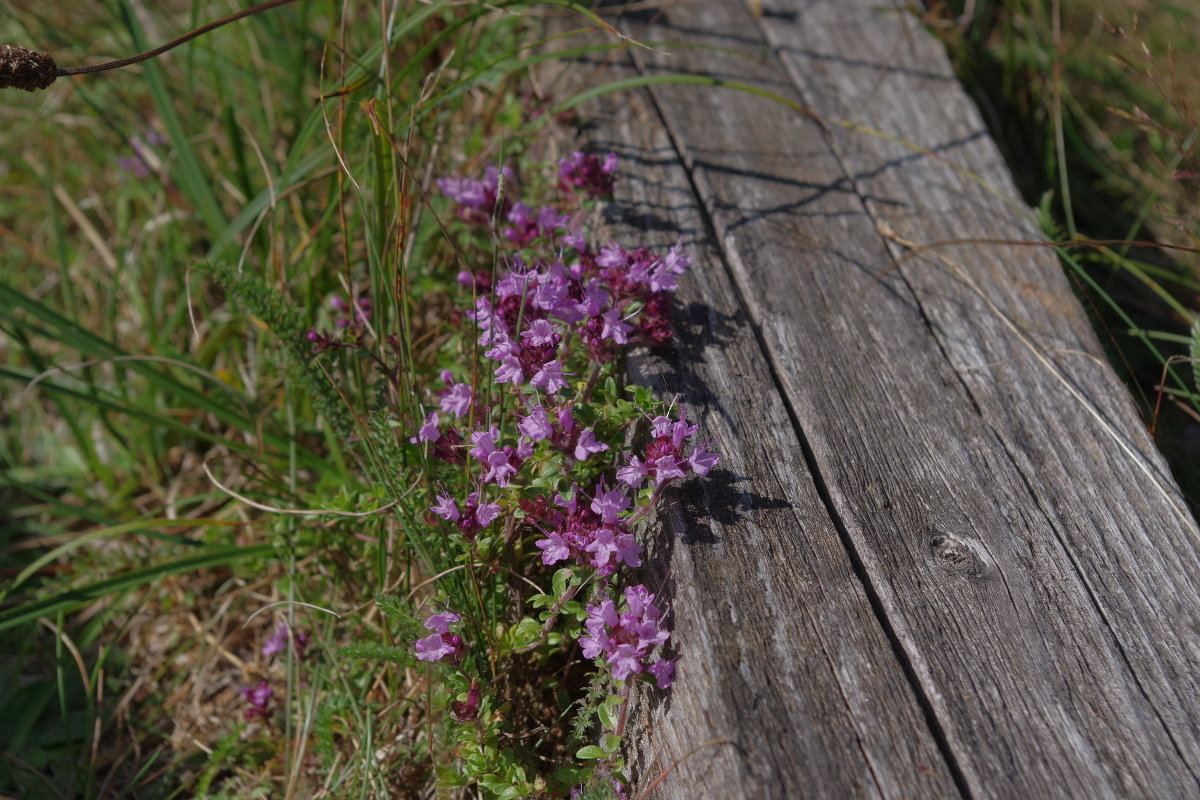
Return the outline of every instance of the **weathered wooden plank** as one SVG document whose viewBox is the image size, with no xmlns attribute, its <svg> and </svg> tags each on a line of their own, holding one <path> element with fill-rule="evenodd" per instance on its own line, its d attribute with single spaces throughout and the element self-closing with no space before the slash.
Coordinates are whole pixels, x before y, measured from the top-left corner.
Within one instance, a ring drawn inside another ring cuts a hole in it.
<svg viewBox="0 0 1200 800">
<path fill-rule="evenodd" d="M 725 432 L 721 448 L 775 438 L 771 450 L 750 450 L 734 472 L 753 493 L 763 479 L 792 493 L 810 473 L 832 526 L 813 523 L 820 513 L 804 503 L 799 537 L 668 548 L 661 559 L 676 588 L 676 637 L 685 644 L 676 696 L 654 712 L 649 741 L 679 743 L 734 733 L 746 760 L 739 771 L 708 760 L 720 797 L 750 777 L 746 795 L 780 796 L 763 787 L 785 786 L 797 796 L 853 796 L 806 760 L 790 765 L 758 754 L 803 748 L 803 737 L 837 741 L 823 732 L 787 730 L 777 716 L 755 717 L 791 702 L 791 692 L 815 689 L 745 658 L 746 626 L 729 626 L 740 603 L 758 596 L 757 625 L 788 608 L 767 592 L 801 563 L 820 576 L 821 563 L 803 549 L 828 558 L 842 546 L 929 718 L 908 735 L 935 736 L 959 789 L 972 796 L 1186 797 L 1197 794 L 1198 608 L 1196 531 L 1111 370 L 1091 358 L 1055 359 L 1055 354 L 1100 352 L 1053 261 L 1032 251 L 958 250 L 952 264 L 926 259 L 888 269 L 901 247 L 880 225 L 915 243 L 980 235 L 1031 235 L 1010 208 L 936 160 L 874 138 L 821 127 L 759 97 L 659 85 L 652 93 L 718 237 L 718 252 L 704 257 L 687 292 L 734 322 L 744 313 L 763 349 L 771 380 L 747 370 L 755 354 L 739 351 L 733 362 L 685 351 L 672 361 L 679 378 L 696 378 L 711 394 L 707 423 Z M 849 116 L 905 138 L 936 144 L 1014 198 L 995 152 L 936 49 L 898 15 L 868 12 L 868 2 L 809 3 L 789 9 L 769 2 L 762 27 L 731 1 L 675 5 L 637 36 L 755 50 L 767 32 L 783 63 L 678 48 L 669 67 L 777 86 L 794 80 L 802 100 L 829 116 Z M 807 458 L 782 456 L 778 414 L 756 423 L 739 375 L 780 388 Z M 931 795 L 881 749 L 870 767 L 900 780 L 873 784 L 886 795 Z M 738 672 L 757 690 L 739 692 L 726 681 L 702 685 L 712 696 L 685 695 L 688 677 Z M 685 765 L 657 790 L 662 797 L 693 797 L 705 783 Z M 728 502 L 716 491 L 686 498 L 696 513 L 729 519 Z M 628 141 L 643 141 L 654 119 L 627 118 L 612 128 Z M 774 570 L 746 571 L 738 545 L 764 550 Z M 629 180 L 658 181 L 687 193 L 652 164 L 639 164 Z M 938 108 L 948 109 L 960 127 L 924 129 Z M 739 304 L 709 273 L 724 262 Z M 842 680 L 842 699 L 882 700 Z M 895 71 L 888 68 L 898 43 L 914 48 Z M 670 202 L 656 211 L 670 220 L 687 216 Z M 852 614 L 843 620 L 848 635 L 869 622 Z M 677 537 L 691 524 L 680 517 L 666 520 Z M 634 192 L 627 199 L 653 204 L 657 195 Z M 833 760 L 860 754 L 821 748 Z M 891 86 L 896 70 L 910 83 Z M 837 590 L 809 602 L 830 603 Z"/>
<path fill-rule="evenodd" d="M 622 158 L 621 201 L 609 208 L 613 229 L 630 234 L 622 242 L 669 248 L 682 237 L 698 266 L 679 291 L 678 346 L 672 359 L 647 353 L 633 363 L 634 379 L 681 394 L 688 411 L 720 450 L 722 462 L 709 478 L 671 496 L 662 535 L 651 536 L 649 562 L 662 567 L 647 579 L 670 602 L 679 666 L 671 694 L 646 693 L 630 728 L 642 734 L 634 749 L 634 769 L 646 786 L 665 770 L 672 770 L 659 786 L 659 796 L 695 798 L 829 797 L 928 798 L 960 796 L 912 688 L 806 468 L 802 450 L 763 351 L 725 270 L 685 171 L 646 93 L 632 93 L 589 108 L 596 146 L 617 152 Z M 602 80 L 628 75 L 627 67 L 608 65 Z"/>
<path fill-rule="evenodd" d="M 1048 251 L 1012 247 L 945 248 L 945 260 L 927 256 L 903 263 L 900 268 L 937 340 L 1004 454 L 1027 486 L 1045 529 L 1058 541 L 1132 676 L 1195 780 L 1200 773 L 1200 595 L 1197 589 L 1197 532 L 1168 471 L 1106 363 L 1081 307 L 1072 298 L 1055 258 Z M 832 130 L 830 139 L 875 220 L 917 246 L 960 238 L 1038 239 L 1029 214 L 1007 213 L 997 195 L 1015 201 L 1018 193 L 975 107 L 954 84 L 952 71 L 939 46 L 908 15 L 882 14 L 878 3 L 857 1 L 837 4 L 769 4 L 768 10 L 797 12 L 790 23 L 761 26 L 805 98 L 827 114 L 850 118 L 886 131 L 927 130 L 921 142 L 942 158 L 968 166 L 994 193 L 966 174 L 925 157 L 908 169 L 892 169 L 895 159 L 912 156 L 884 140 Z M 900 258 L 906 250 L 891 239 L 889 253 Z M 839 53 L 843 66 L 822 56 Z M 910 104 L 896 98 L 921 98 Z"/>
<path fill-rule="evenodd" d="M 663 577 L 675 616 L 675 639 L 683 657 L 668 705 L 657 710 L 671 717 L 669 726 L 643 721 L 643 729 L 653 731 L 638 768 L 647 779 L 711 739 L 729 739 L 729 746 L 714 745 L 680 765 L 663 796 L 710 797 L 906 797 L 918 786 L 922 797 L 958 796 L 910 687 L 807 472 L 800 446 L 754 333 L 723 270 L 702 267 L 681 293 L 680 359 L 669 365 L 644 359 L 635 365 L 635 377 L 682 393 L 706 434 L 719 441 L 723 462 L 711 479 L 672 499 L 670 535 L 657 541 L 667 552 L 651 554 L 655 563 L 671 565 Z M 681 166 L 642 97 L 625 97 L 616 121 L 614 149 L 625 157 L 622 196 L 642 215 L 651 209 L 674 220 L 670 230 L 656 232 L 659 245 L 669 245 L 681 234 L 702 265 L 719 265 Z"/>
</svg>

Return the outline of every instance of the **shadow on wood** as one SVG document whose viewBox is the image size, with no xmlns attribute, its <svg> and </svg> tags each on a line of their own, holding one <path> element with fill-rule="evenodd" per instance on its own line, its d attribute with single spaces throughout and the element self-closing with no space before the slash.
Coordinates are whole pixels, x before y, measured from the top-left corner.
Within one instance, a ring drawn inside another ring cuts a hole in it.
<svg viewBox="0 0 1200 800">
<path fill-rule="evenodd" d="M 682 237 L 694 253 L 694 269 L 681 284 L 678 346 L 634 360 L 634 379 L 679 394 L 722 456 L 722 471 L 673 494 L 649 544 L 649 584 L 671 599 L 678 670 L 672 693 L 639 692 L 630 754 L 640 785 L 656 798 L 829 797 L 1200 797 L 1200 548 L 1196 525 L 1095 338 L 1052 253 L 1041 247 L 938 243 L 977 237 L 1035 241 L 1038 234 L 980 117 L 955 80 L 942 50 L 896 2 L 766 0 L 760 20 L 734 0 L 710 0 L 644 9 L 619 21 L 624 31 L 670 56 L 633 48 L 595 77 L 600 81 L 638 74 L 693 73 L 766 86 L 815 111 L 822 122 L 758 96 L 729 89 L 664 83 L 592 104 L 591 145 L 620 152 L 625 164 L 610 218 L 618 241 L 667 247 Z"/>
</svg>

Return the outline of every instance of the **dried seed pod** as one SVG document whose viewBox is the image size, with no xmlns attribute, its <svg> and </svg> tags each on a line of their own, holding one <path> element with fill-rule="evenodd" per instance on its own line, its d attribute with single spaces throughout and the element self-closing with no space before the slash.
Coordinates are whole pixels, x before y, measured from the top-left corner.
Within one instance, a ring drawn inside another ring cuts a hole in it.
<svg viewBox="0 0 1200 800">
<path fill-rule="evenodd" d="M 10 45 L 0 45 L 0 89 L 13 87 L 32 92 L 46 88 L 54 82 L 59 72 L 53 59 L 49 54 Z"/>
</svg>

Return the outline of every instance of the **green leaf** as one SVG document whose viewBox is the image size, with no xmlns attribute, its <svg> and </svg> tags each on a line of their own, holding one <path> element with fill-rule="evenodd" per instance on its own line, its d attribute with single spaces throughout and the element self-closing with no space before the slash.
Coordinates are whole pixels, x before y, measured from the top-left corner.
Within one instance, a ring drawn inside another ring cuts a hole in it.
<svg viewBox="0 0 1200 800">
<path fill-rule="evenodd" d="M 542 627 L 538 621 L 527 616 L 510 629 L 509 636 L 513 648 L 518 649 L 528 646 L 535 642 L 540 638 Z"/>
<path fill-rule="evenodd" d="M 557 597 L 563 597 L 566 593 L 568 585 L 574 575 L 574 571 L 570 568 L 562 568 L 555 573 L 552 579 L 552 586 L 553 594 Z"/>
<path fill-rule="evenodd" d="M 606 703 L 601 705 L 597 709 L 597 713 L 604 728 L 609 729 L 615 729 L 618 718 L 613 708 Z"/>
<path fill-rule="evenodd" d="M 202 391 L 178 380 L 159 365 L 147 360 L 139 360 L 123 349 L 3 282 L 0 282 L 0 319 L 9 319 L 28 327 L 14 312 L 17 308 L 23 310 L 47 328 L 46 335 L 92 359 L 118 361 L 126 368 L 140 375 L 158 389 L 175 397 L 179 402 L 213 416 L 222 423 L 259 436 L 283 451 L 295 445 L 292 439 L 263 428 L 261 421 L 237 410 L 229 403 L 216 399 L 221 398 L 246 407 L 246 399 L 218 380 L 212 384 L 221 392 Z M 166 414 L 155 416 L 139 409 L 110 403 L 109 407 L 145 417 L 182 430 L 193 431 L 194 435 L 213 437 L 200 430 L 177 423 Z M 105 402 L 97 395 L 83 394 L 51 380 L 44 380 L 39 385 L 73 393 L 81 399 L 101 406 Z M 324 461 L 307 449 L 299 448 L 297 454 L 308 466 L 321 467 Z M 4 370 L 5 377 L 33 380 L 16 371 Z M 238 446 L 234 439 L 222 438 L 218 440 L 232 447 Z"/>
<path fill-rule="evenodd" d="M 267 556 L 275 552 L 270 544 L 246 547 L 233 547 L 214 549 L 203 554 L 127 572 L 105 580 L 61 592 L 51 597 L 28 603 L 0 612 L 0 632 L 40 618 L 76 609 L 103 597 L 148 584 L 169 575 L 191 572 L 247 558 Z"/>
<path fill-rule="evenodd" d="M 76 537 L 44 554 L 29 564 L 6 589 L 5 594 L 9 593 L 41 568 L 83 545 L 96 540 L 159 527 L 190 527 L 235 526 L 242 524 L 236 521 L 201 518 L 178 519 L 155 518 L 126 523 L 91 531 Z"/>
<path fill-rule="evenodd" d="M 607 753 L 597 745 L 589 745 L 580 749 L 575 753 L 576 757 L 582 760 L 603 759 L 607 758 Z"/>
<path fill-rule="evenodd" d="M 411 646 L 403 646 L 372 644 L 351 644 L 337 650 L 338 654 L 345 657 L 379 661 L 387 661 L 404 665 L 412 665 L 416 663 L 415 652 Z"/>
<path fill-rule="evenodd" d="M 215 182 L 205 172 L 177 113 L 172 93 L 168 91 L 162 68 L 154 59 L 142 63 L 143 75 L 160 117 L 171 141 L 176 165 L 173 175 L 207 227 L 210 235 L 215 236 L 226 227 L 226 219 L 212 188 Z M 121 0 L 120 9 L 122 18 L 138 51 L 148 50 L 150 46 L 129 0 Z"/>
</svg>

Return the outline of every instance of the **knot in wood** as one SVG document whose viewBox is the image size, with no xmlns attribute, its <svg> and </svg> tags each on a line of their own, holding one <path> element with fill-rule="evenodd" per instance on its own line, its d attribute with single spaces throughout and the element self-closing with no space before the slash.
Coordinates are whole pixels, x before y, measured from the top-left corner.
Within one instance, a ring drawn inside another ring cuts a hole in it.
<svg viewBox="0 0 1200 800">
<path fill-rule="evenodd" d="M 940 568 L 951 573 L 968 577 L 981 577 L 985 571 L 983 561 L 967 542 L 953 536 L 942 534 L 936 534 L 930 538 L 930 546 L 935 564 Z"/>
<path fill-rule="evenodd" d="M 46 88 L 56 80 L 57 68 L 54 60 L 49 54 L 10 45 L 0 45 L 0 88 L 17 88 L 32 92 Z"/>
</svg>

